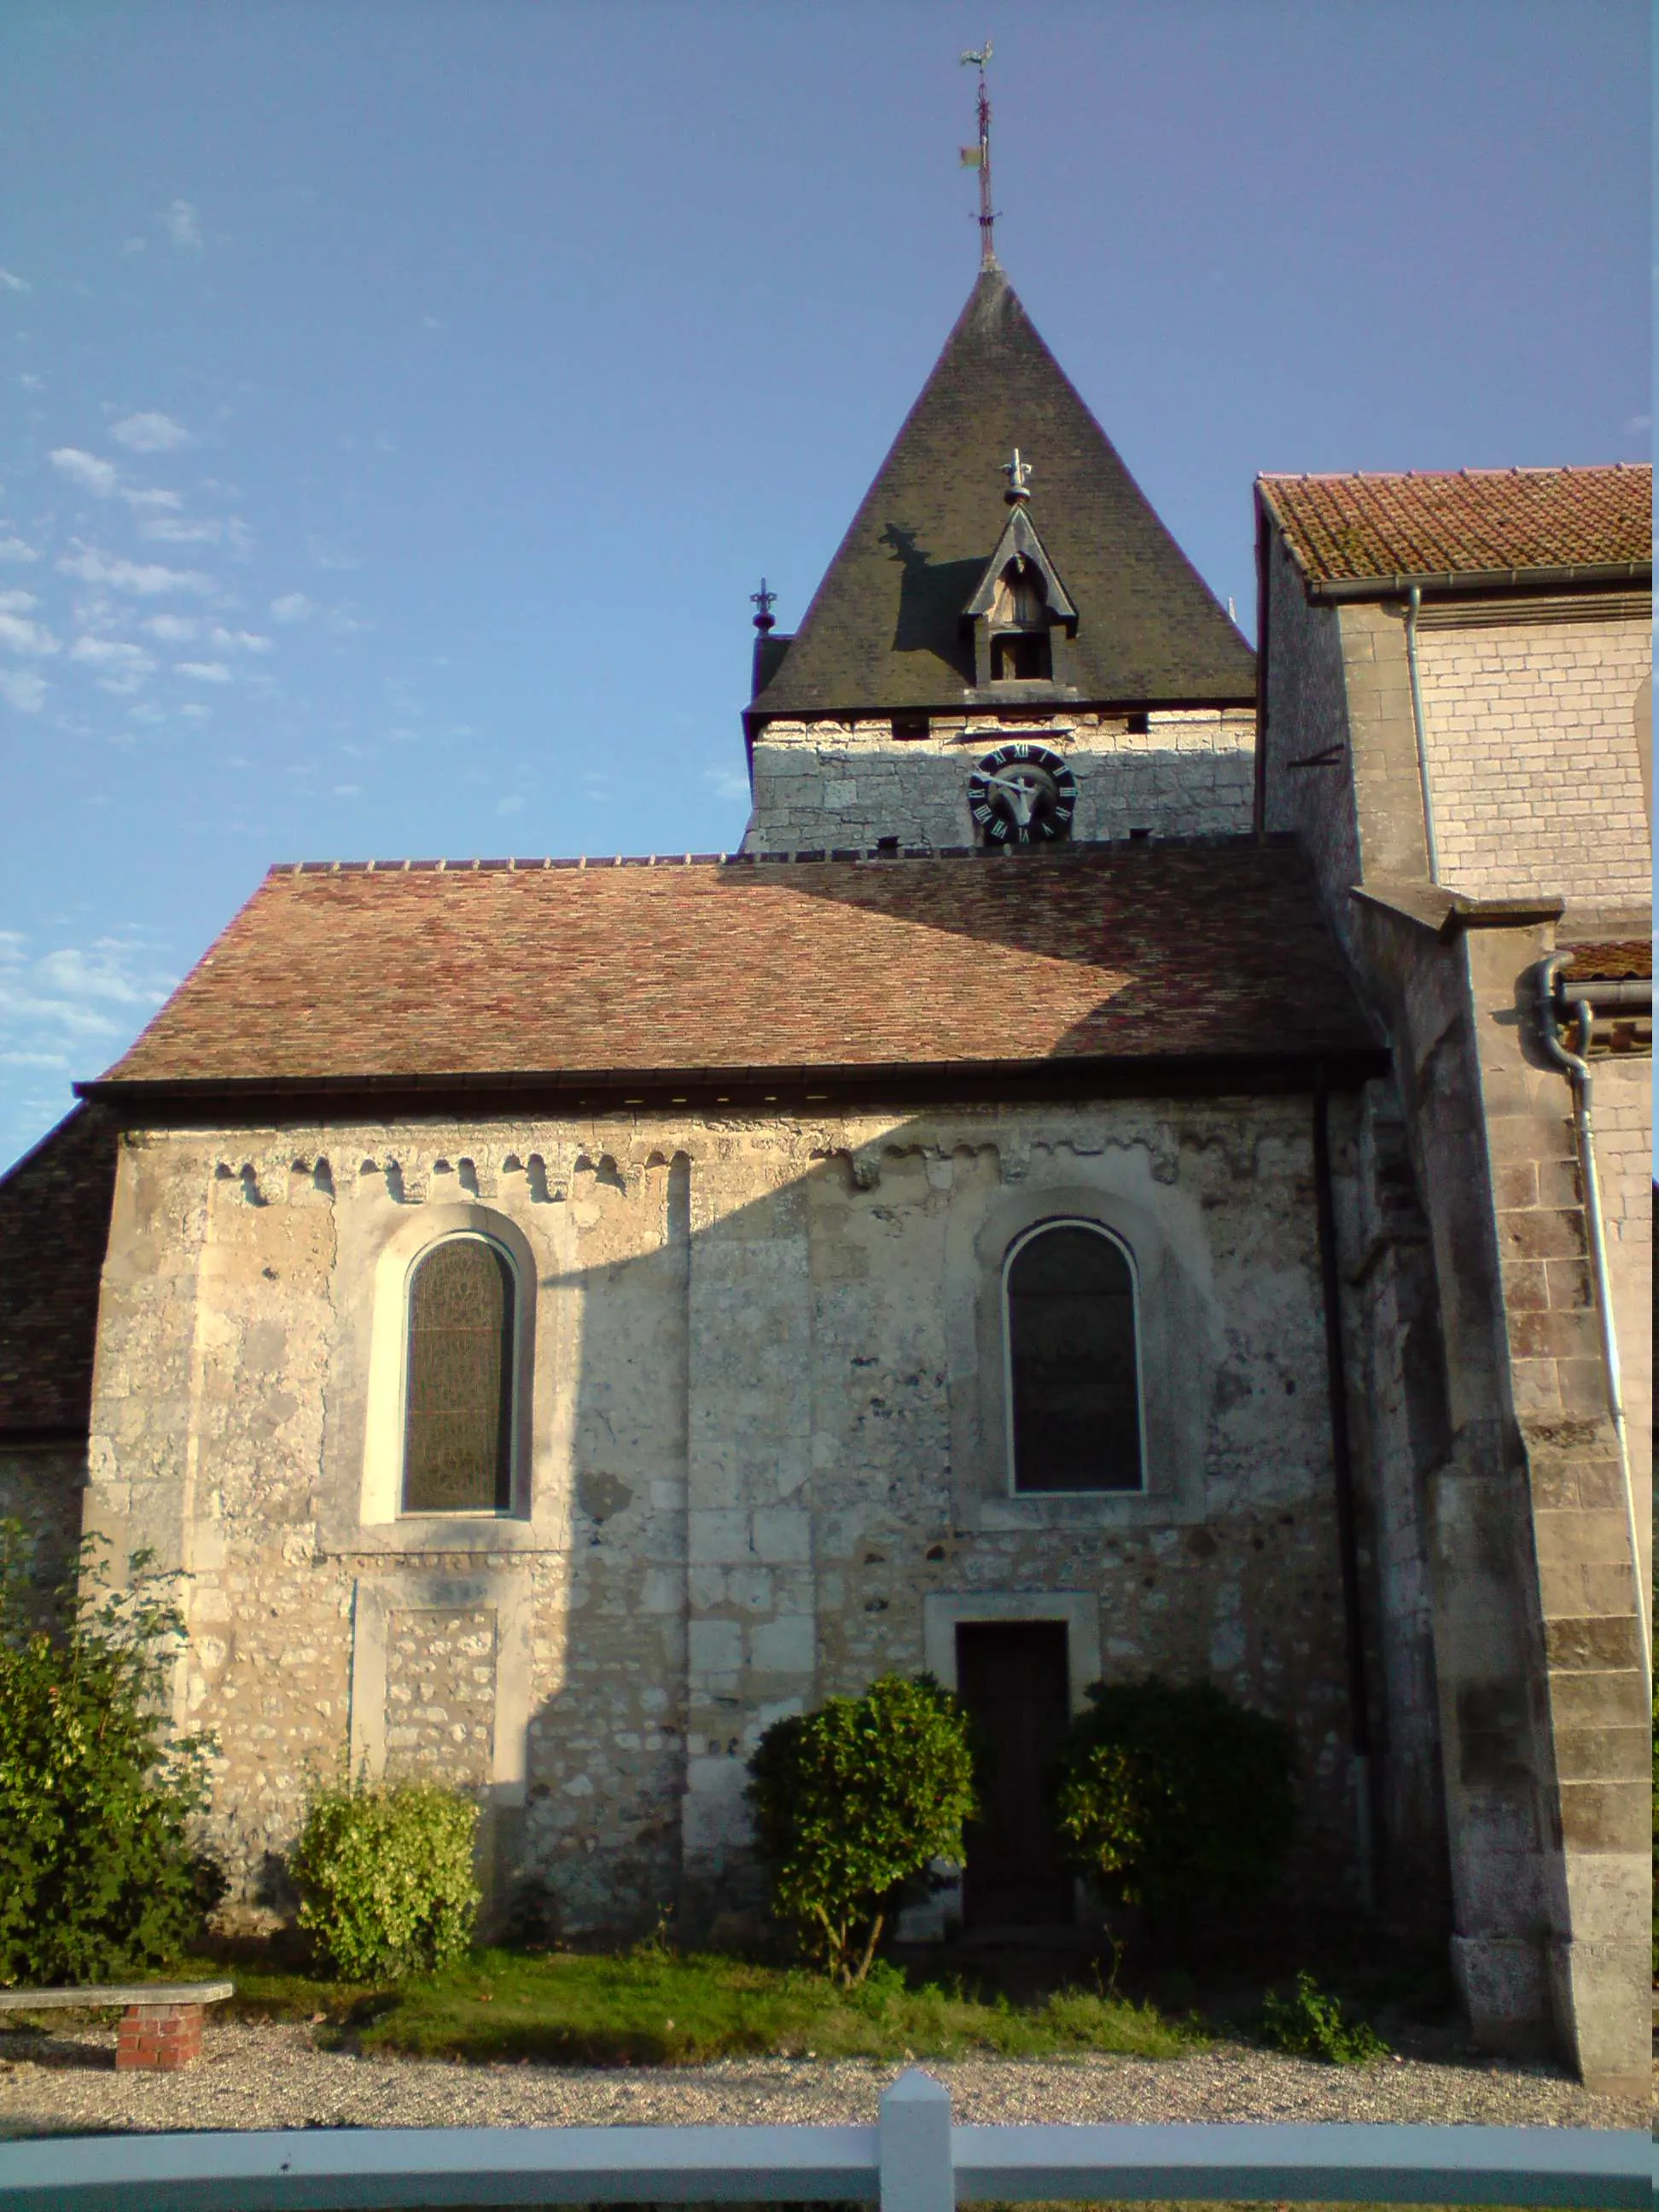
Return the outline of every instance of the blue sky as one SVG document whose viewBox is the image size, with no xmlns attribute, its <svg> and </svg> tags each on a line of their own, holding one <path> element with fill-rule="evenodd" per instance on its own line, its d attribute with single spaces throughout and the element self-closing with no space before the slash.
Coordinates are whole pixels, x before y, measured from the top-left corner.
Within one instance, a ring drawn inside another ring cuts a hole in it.
<svg viewBox="0 0 1659 2212">
<path fill-rule="evenodd" d="M 1001 258 L 1038 325 L 1212 588 L 1252 613 L 1251 478 L 1259 469 L 1421 468 L 1645 459 L 1650 447 L 1648 15 L 1638 0 L 1436 0 L 847 4 L 243 0 L 237 6 L 9 1 L 0 48 L 0 1164 L 28 1146 L 121 1049 L 276 859 L 717 849 L 741 837 L 750 592 L 765 571 L 792 628 L 974 278 L 973 78 L 956 56 L 991 30 Z"/>
</svg>

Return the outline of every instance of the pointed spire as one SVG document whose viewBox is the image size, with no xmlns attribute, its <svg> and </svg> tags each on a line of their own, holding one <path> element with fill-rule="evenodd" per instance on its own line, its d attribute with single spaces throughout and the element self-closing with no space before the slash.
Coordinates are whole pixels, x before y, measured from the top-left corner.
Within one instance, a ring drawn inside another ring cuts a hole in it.
<svg viewBox="0 0 1659 2212">
<path fill-rule="evenodd" d="M 1255 699 L 1254 656 L 1183 555 L 1031 324 L 1002 270 L 981 272 L 942 353 L 864 499 L 785 653 L 775 637 L 750 710 L 756 717 L 958 711 L 977 680 L 972 636 L 963 630 L 963 611 L 1006 526 L 1041 512 L 1041 546 L 1077 616 L 1066 677 L 1081 704 L 1249 705 Z M 1018 441 L 1021 471 L 1042 480 L 1031 501 L 1005 499 L 996 484 Z"/>
</svg>

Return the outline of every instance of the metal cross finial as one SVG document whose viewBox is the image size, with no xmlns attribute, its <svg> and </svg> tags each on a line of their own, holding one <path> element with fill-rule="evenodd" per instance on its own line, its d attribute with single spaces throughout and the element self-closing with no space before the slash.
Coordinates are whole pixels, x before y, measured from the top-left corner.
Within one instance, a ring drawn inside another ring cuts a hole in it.
<svg viewBox="0 0 1659 2212">
<path fill-rule="evenodd" d="M 1020 450 L 1015 447 L 1011 462 L 1002 465 L 1002 472 L 1009 478 L 1009 488 L 1006 496 L 1011 504 L 1021 503 L 1029 498 L 1029 481 L 1034 471 L 1032 465 L 1022 459 Z"/>
<path fill-rule="evenodd" d="M 752 603 L 757 605 L 758 611 L 754 619 L 754 626 L 763 633 L 769 633 L 775 626 L 771 610 L 778 595 L 768 587 L 766 579 L 763 576 L 760 590 L 750 595 Z"/>
<path fill-rule="evenodd" d="M 992 40 L 988 37 L 980 50 L 967 50 L 959 56 L 961 64 L 975 66 L 979 73 L 977 100 L 978 144 L 961 149 L 962 165 L 977 168 L 980 178 L 980 210 L 978 219 L 981 234 L 981 270 L 997 268 L 994 241 L 994 215 L 991 199 L 990 131 L 991 110 L 984 72 L 993 56 Z"/>
</svg>

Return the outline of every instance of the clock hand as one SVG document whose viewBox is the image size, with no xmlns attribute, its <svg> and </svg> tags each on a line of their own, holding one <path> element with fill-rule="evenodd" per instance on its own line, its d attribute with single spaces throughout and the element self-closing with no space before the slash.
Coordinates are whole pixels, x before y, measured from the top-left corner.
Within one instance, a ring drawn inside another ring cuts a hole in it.
<svg viewBox="0 0 1659 2212">
<path fill-rule="evenodd" d="M 1029 782 L 1018 777 L 996 773 L 988 777 L 987 781 L 1006 790 L 1011 796 L 1017 826 L 1027 827 L 1031 821 L 1035 802 L 1040 787 L 1035 777 Z"/>
</svg>

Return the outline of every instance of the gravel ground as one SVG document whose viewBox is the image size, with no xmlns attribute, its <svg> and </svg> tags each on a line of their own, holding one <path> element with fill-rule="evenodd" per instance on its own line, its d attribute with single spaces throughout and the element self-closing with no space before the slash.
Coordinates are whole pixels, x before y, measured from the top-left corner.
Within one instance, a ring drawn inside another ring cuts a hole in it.
<svg viewBox="0 0 1659 2212">
<path fill-rule="evenodd" d="M 344 2126 L 522 2125 L 873 2121 L 881 2089 L 899 2068 L 868 2061 L 732 2061 L 678 2070 L 483 2066 L 373 2058 L 319 2050 L 305 2026 L 209 2025 L 201 2064 L 179 2075 L 114 2073 L 112 2028 L 83 2027 L 4 2037 L 0 2065 L 0 2134 Z M 1364 2069 L 1340 2069 L 1220 2043 L 1177 2060 L 1155 2061 L 1103 2056 L 1059 2061 L 977 2059 L 929 2065 L 951 2089 L 957 2119 L 974 2122 L 1243 2120 L 1476 2123 L 1626 2128 L 1647 2124 L 1644 2107 L 1597 2097 L 1552 2071 L 1396 2058 Z"/>
</svg>

